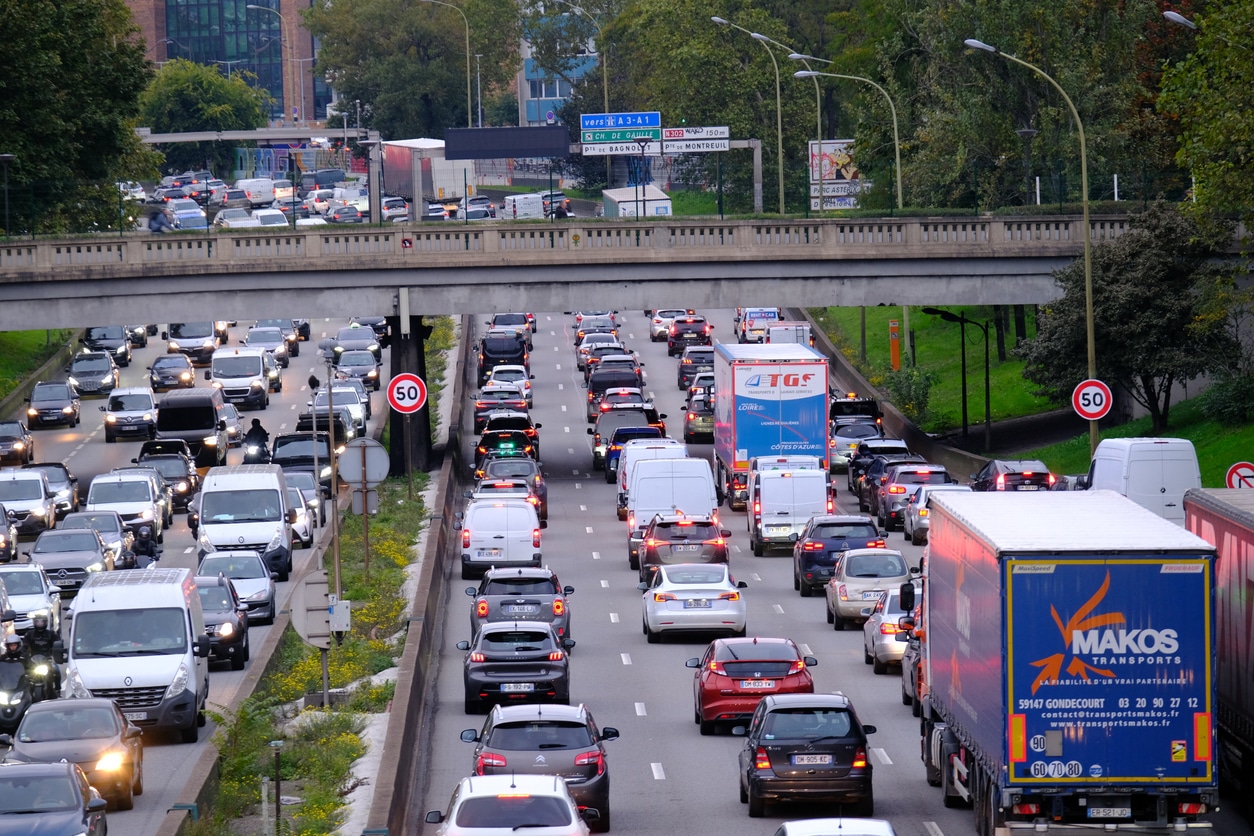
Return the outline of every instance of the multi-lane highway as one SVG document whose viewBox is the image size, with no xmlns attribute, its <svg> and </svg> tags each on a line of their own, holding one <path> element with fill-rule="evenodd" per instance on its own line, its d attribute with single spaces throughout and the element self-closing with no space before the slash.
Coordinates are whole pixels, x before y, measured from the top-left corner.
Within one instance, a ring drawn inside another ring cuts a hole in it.
<svg viewBox="0 0 1254 836">
<path fill-rule="evenodd" d="M 572 316 L 539 312 L 532 362 L 536 390 L 533 416 L 540 423 L 551 508 L 542 546 L 546 561 L 575 592 L 570 605 L 573 613 L 572 702 L 586 702 L 600 724 L 618 727 L 623 737 L 609 744 L 614 831 L 650 834 L 685 832 L 756 834 L 772 832 L 780 820 L 833 814 L 829 808 L 769 807 L 767 820 L 752 821 L 738 799 L 735 763 L 742 740 L 725 733 L 703 738 L 693 721 L 692 672 L 683 663 L 701 652 L 707 640 L 673 638 L 660 645 L 648 645 L 641 629 L 641 606 L 636 574 L 627 568 L 625 524 L 615 517 L 615 489 L 591 468 L 591 439 L 586 433 L 582 376 L 573 363 Z M 863 721 L 879 727 L 871 739 L 877 817 L 890 818 L 900 834 L 966 834 L 974 829 L 971 812 L 944 809 L 937 790 L 927 786 L 919 759 L 917 724 L 901 701 L 898 676 L 875 676 L 863 660 L 861 630 L 834 631 L 825 619 L 822 598 L 801 599 L 792 586 L 789 554 L 754 558 L 748 546 L 744 514 L 721 510 L 725 526 L 733 532 L 731 564 L 735 577 L 748 583 L 748 634 L 790 637 L 821 662 L 813 672 L 818 692 L 840 691 L 851 697 Z M 452 646 L 468 635 L 464 582 L 452 579 L 439 669 L 438 702 L 423 809 L 443 809 L 458 779 L 470 773 L 472 747 L 458 740 L 461 729 L 482 726 L 483 717 L 463 714 L 462 654 Z M 668 435 L 682 436 L 682 394 L 676 384 L 676 360 L 667 357 L 664 343 L 649 343 L 646 317 L 638 310 L 620 313 L 622 339 L 645 363 L 647 390 L 667 417 Z M 731 311 L 703 311 L 715 325 L 714 339 L 732 340 Z M 916 566 L 921 550 L 894 533 L 888 542 Z M 838 476 L 840 508 L 857 511 Z M 690 445 L 691 455 L 710 457 L 710 445 Z"/>
<path fill-rule="evenodd" d="M 145 791 L 130 812 L 110 812 L 109 821 L 112 831 L 133 834 L 155 834 L 170 805 L 175 802 L 193 766 L 214 731 L 211 721 L 197 744 L 180 744 L 176 736 L 145 734 Z M 83 399 L 81 426 L 71 429 L 34 430 L 37 461 L 63 461 L 78 478 L 84 499 L 93 476 L 130 463 L 141 445 L 137 442 L 105 443 L 100 399 Z M 259 417 L 271 436 L 292 430 L 309 397 L 307 381 L 312 372 L 325 381 L 326 369 L 316 348 L 317 341 L 339 329 L 341 322 L 316 320 L 312 324 L 311 340 L 301 344 L 302 351 L 285 371 L 283 393 L 272 395 L 269 409 L 241 413 L 245 430 L 252 417 Z M 166 532 L 162 565 L 179 568 L 196 567 L 195 546 L 183 513 L 176 513 L 173 528 Z M 232 672 L 229 665 L 216 663 L 211 667 L 209 704 L 215 711 L 232 703 L 247 671 Z M 147 386 L 147 366 L 167 349 L 164 341 L 151 337 L 147 349 L 135 349 L 131 366 L 121 369 L 122 386 Z M 253 626 L 250 631 L 250 644 L 259 649 L 270 630 L 269 626 Z M 232 330 L 229 348 L 238 345 L 251 322 L 242 322 Z M 387 404 L 375 393 L 373 407 L 379 417 Z M 294 554 L 298 569 L 312 553 L 307 550 Z M 239 449 L 228 452 L 229 465 L 243 461 Z M 280 585 L 280 602 L 286 598 L 288 582 Z M 209 386 L 201 375 L 196 385 Z M 31 543 L 23 542 L 21 548 L 28 551 Z"/>
</svg>

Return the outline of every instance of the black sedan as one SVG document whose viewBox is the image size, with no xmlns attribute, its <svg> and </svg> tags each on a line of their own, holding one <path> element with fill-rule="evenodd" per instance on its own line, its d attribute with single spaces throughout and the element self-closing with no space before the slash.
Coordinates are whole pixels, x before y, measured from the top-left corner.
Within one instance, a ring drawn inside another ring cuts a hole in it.
<svg viewBox="0 0 1254 836">
<path fill-rule="evenodd" d="M 349 205 L 342 205 L 329 210 L 325 216 L 328 222 L 334 224 L 360 224 L 365 222 L 361 212 L 355 206 Z"/>
<path fill-rule="evenodd" d="M 193 460 L 186 456 L 176 453 L 145 456 L 131 460 L 136 464 L 155 469 L 163 477 L 171 492 L 172 509 L 177 510 L 186 510 L 192 498 L 199 488 L 200 478 Z"/>
<path fill-rule="evenodd" d="M 464 707 L 467 714 L 478 713 L 496 703 L 545 702 L 569 704 L 570 680 L 568 650 L 576 646 L 572 639 L 559 640 L 552 626 L 546 622 L 512 621 L 484 624 L 472 642 L 458 642 L 457 648 L 466 652 L 464 659 Z"/>
<path fill-rule="evenodd" d="M 59 425 L 71 427 L 77 426 L 80 420 L 80 400 L 77 394 L 69 384 L 64 382 L 37 382 L 27 400 L 27 421 L 31 428 Z"/>
<path fill-rule="evenodd" d="M 33 438 L 24 423 L 20 421 L 0 421 L 0 464 L 24 464 L 33 461 L 34 455 Z"/>
<path fill-rule="evenodd" d="M 0 736 L 0 743 L 12 746 L 5 758 L 5 763 L 59 763 L 67 761 L 80 767 L 92 787 L 121 810 L 133 809 L 133 796 L 143 793 L 143 750 L 140 728 L 127 720 L 112 699 L 95 697 L 69 700 L 50 700 L 34 704 L 28 709 L 14 736 Z"/>
<path fill-rule="evenodd" d="M 107 802 L 89 783 L 81 768 L 76 764 L 58 762 L 47 764 L 13 764 L 0 771 L 0 820 L 19 823 L 21 829 L 12 832 L 51 834 L 81 834 L 85 836 L 104 836 L 107 832 L 106 814 Z"/>
<path fill-rule="evenodd" d="M 154 392 L 162 392 L 178 388 L 193 388 L 195 384 L 195 370 L 189 358 L 183 354 L 168 354 L 155 359 L 149 369 L 149 384 Z"/>
<path fill-rule="evenodd" d="M 380 368 L 373 353 L 365 349 L 355 349 L 342 352 L 337 356 L 335 368 L 336 378 L 344 380 L 354 378 L 362 381 L 364 385 L 369 386 L 376 392 L 380 387 Z"/>
<path fill-rule="evenodd" d="M 250 656 L 248 633 L 249 622 L 247 606 L 241 602 L 231 580 L 225 577 L 196 576 L 195 581 L 204 614 L 206 632 L 210 638 L 211 658 L 230 662 L 232 670 L 242 670 Z"/>
<path fill-rule="evenodd" d="M 130 335 L 125 327 L 119 326 L 103 326 L 87 328 L 84 336 L 80 340 L 89 351 L 102 351 L 110 354 L 118 366 L 129 366 L 132 357 Z"/>
</svg>

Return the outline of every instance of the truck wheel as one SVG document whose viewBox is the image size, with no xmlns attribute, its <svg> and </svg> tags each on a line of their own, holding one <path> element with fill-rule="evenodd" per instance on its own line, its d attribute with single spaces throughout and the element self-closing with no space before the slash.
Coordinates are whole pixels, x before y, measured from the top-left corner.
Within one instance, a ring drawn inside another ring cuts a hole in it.
<svg viewBox="0 0 1254 836">
<path fill-rule="evenodd" d="M 755 557 L 763 557 L 765 552 L 764 545 L 751 537 L 752 552 Z"/>
<path fill-rule="evenodd" d="M 953 789 L 953 768 L 946 754 L 946 762 L 940 772 L 943 806 L 949 809 L 956 809 L 963 807 L 963 800 L 956 793 Z"/>
<path fill-rule="evenodd" d="M 913 716 L 920 717 L 922 712 L 921 702 L 916 693 L 910 697 L 911 712 Z"/>
<path fill-rule="evenodd" d="M 911 533 L 910 539 L 912 544 L 917 546 L 919 545 L 923 545 L 924 539 L 920 535 L 921 530 L 916 528 Z"/>
</svg>

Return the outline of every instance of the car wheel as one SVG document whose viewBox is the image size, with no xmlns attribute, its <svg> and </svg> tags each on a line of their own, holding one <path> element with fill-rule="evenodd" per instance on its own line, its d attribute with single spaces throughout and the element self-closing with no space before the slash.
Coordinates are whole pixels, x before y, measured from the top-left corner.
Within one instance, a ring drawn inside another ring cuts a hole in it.
<svg viewBox="0 0 1254 836">
<path fill-rule="evenodd" d="M 139 796 L 143 794 L 143 772 L 142 749 L 140 751 L 140 758 L 132 785 L 132 795 Z"/>
<path fill-rule="evenodd" d="M 843 631 L 845 628 L 845 620 L 839 613 L 833 612 L 832 624 L 835 631 Z"/>
<path fill-rule="evenodd" d="M 873 663 L 874 659 L 870 651 L 867 650 L 864 643 L 864 664 L 870 665 Z"/>
<path fill-rule="evenodd" d="M 799 575 L 794 571 L 793 578 L 793 584 L 794 590 L 801 590 L 801 585 Z"/>
<path fill-rule="evenodd" d="M 470 570 L 464 565 L 461 570 L 461 579 L 465 580 L 469 580 L 474 579 L 474 577 Z"/>
<path fill-rule="evenodd" d="M 251 647 L 249 638 L 246 631 L 242 652 L 242 657 L 245 662 L 249 661 L 251 657 Z"/>
<path fill-rule="evenodd" d="M 657 644 L 661 642 L 662 638 L 661 633 L 650 631 L 646 623 L 644 627 L 644 631 L 648 644 Z"/>
<path fill-rule="evenodd" d="M 127 811 L 132 810 L 134 805 L 133 798 L 133 786 L 128 783 L 120 789 L 118 797 L 115 800 L 115 809 L 121 811 Z"/>
<path fill-rule="evenodd" d="M 629 567 L 633 570 L 639 570 L 640 566 L 639 556 L 637 555 L 635 556 L 629 556 Z"/>
<path fill-rule="evenodd" d="M 914 529 L 911 533 L 910 539 L 912 544 L 917 546 L 923 544 L 923 540 L 920 536 L 920 529 Z"/>
<path fill-rule="evenodd" d="M 872 662 L 873 666 L 873 673 L 877 675 L 884 675 L 888 673 L 888 668 L 887 664 L 881 661 L 878 657 L 874 657 Z"/>
<path fill-rule="evenodd" d="M 902 529 L 902 535 L 903 539 L 908 540 L 913 540 L 911 533 L 906 531 L 906 527 L 903 521 L 901 531 Z"/>
<path fill-rule="evenodd" d="M 834 619 L 834 614 L 832 610 L 829 605 L 826 605 L 826 619 L 829 624 L 833 623 Z"/>
<path fill-rule="evenodd" d="M 856 805 L 854 815 L 858 817 L 869 818 L 874 816 L 874 800 L 873 795 L 868 794 L 867 798 L 860 802 Z"/>
<path fill-rule="evenodd" d="M 230 658 L 231 669 L 237 671 L 244 669 L 246 661 L 243 651 L 243 647 L 241 647 L 239 652 Z"/>
<path fill-rule="evenodd" d="M 912 716 L 919 717 L 922 715 L 921 701 L 916 694 L 911 696 L 911 710 Z"/>
<path fill-rule="evenodd" d="M 482 713 L 480 711 L 480 705 L 478 700 L 466 699 L 464 701 L 464 713 L 470 715 Z"/>
<path fill-rule="evenodd" d="M 610 814 L 608 806 L 598 806 L 598 810 L 600 814 L 600 818 L 595 822 L 589 824 L 590 832 L 605 833 L 610 831 L 611 823 Z"/>
<path fill-rule="evenodd" d="M 764 799 L 754 793 L 750 789 L 747 800 L 749 817 L 754 818 L 760 818 L 764 816 L 766 807 Z"/>
<path fill-rule="evenodd" d="M 283 389 L 282 383 L 280 382 L 275 385 L 274 392 L 277 394 L 281 394 Z"/>
<path fill-rule="evenodd" d="M 105 437 L 106 443 L 116 443 L 116 438 L 107 433 L 106 432 Z"/>
<path fill-rule="evenodd" d="M 615 481 L 615 472 L 608 468 L 604 468 L 605 472 L 605 482 L 608 484 L 613 484 Z"/>
<path fill-rule="evenodd" d="M 699 725 L 701 735 L 706 736 L 710 736 L 715 734 L 715 722 L 701 719 Z"/>
<path fill-rule="evenodd" d="M 182 743 L 196 743 L 199 738 L 199 721 L 194 721 L 190 728 L 185 728 L 180 730 L 180 738 Z"/>
<path fill-rule="evenodd" d="M 751 538 L 752 554 L 757 557 L 763 557 L 765 553 L 764 544 Z"/>
<path fill-rule="evenodd" d="M 913 699 L 911 694 L 904 689 L 904 680 L 901 691 L 901 701 L 904 706 L 911 706 Z"/>
<path fill-rule="evenodd" d="M 799 591 L 800 597 L 812 597 L 814 593 L 814 588 L 807 583 L 799 583 Z"/>
</svg>

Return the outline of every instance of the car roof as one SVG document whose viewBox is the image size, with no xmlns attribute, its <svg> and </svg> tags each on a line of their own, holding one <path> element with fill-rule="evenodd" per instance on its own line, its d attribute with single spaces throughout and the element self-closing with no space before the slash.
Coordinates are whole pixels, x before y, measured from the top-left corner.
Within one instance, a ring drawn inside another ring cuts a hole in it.
<svg viewBox="0 0 1254 836">
<path fill-rule="evenodd" d="M 511 773 L 509 774 L 472 776 L 461 779 L 461 789 L 458 797 L 463 803 L 469 798 L 479 796 L 494 796 L 506 793 L 523 793 L 535 795 L 554 795 L 569 797 L 565 782 L 561 776 L 554 775 Z"/>
<path fill-rule="evenodd" d="M 811 521 L 816 524 L 842 524 L 869 523 L 873 522 L 873 518 L 868 514 L 848 514 L 844 515 L 816 515 L 811 517 Z"/>
<path fill-rule="evenodd" d="M 862 818 L 820 818 L 783 822 L 779 830 L 786 836 L 895 836 L 895 830 L 887 820 Z"/>
<path fill-rule="evenodd" d="M 817 693 L 791 693 L 770 695 L 764 699 L 768 710 L 775 708 L 792 708 L 803 705 L 809 706 L 839 708 L 848 708 L 852 706 L 852 701 L 842 693 L 825 694 Z"/>
<path fill-rule="evenodd" d="M 493 722 L 498 724 L 503 722 L 556 720 L 586 722 L 589 713 L 585 704 L 573 705 L 545 704 L 530 703 L 513 705 L 494 705 L 492 712 Z"/>
<path fill-rule="evenodd" d="M 497 567 L 493 566 L 486 571 L 484 577 L 495 579 L 507 577 L 514 578 L 520 577 L 525 578 L 550 578 L 555 577 L 556 573 L 548 567 Z"/>
</svg>

